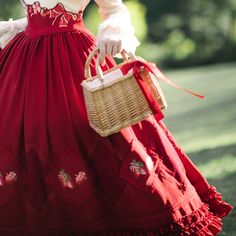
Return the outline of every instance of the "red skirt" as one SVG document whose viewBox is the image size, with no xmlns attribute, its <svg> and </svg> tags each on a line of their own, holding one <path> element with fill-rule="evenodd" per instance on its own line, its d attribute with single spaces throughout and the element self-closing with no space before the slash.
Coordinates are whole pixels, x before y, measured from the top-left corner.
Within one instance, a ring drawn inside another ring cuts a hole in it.
<svg viewBox="0 0 236 236">
<path fill-rule="evenodd" d="M 95 36 L 89 32 L 81 19 L 64 27 L 56 24 L 60 19 L 52 24 L 53 19 L 37 14 L 29 18 L 29 24 L 24 32 L 19 33 L 4 49 L 0 55 L 0 195 L 0 234 L 5 236 L 40 235 L 46 236 L 93 235 L 138 235 L 142 236 L 161 235 L 192 235 L 205 236 L 217 235 L 222 229 L 222 218 L 232 210 L 232 206 L 222 200 L 220 193 L 208 182 L 177 144 L 162 122 L 152 115 L 145 120 L 107 137 L 101 137 L 90 128 L 88 123 L 81 84 L 84 77 L 84 65 L 89 54 L 95 47 Z M 106 64 L 101 68 L 105 70 L 117 65 L 112 57 L 106 57 Z M 91 64 L 92 75 L 95 74 L 95 57 Z"/>
</svg>

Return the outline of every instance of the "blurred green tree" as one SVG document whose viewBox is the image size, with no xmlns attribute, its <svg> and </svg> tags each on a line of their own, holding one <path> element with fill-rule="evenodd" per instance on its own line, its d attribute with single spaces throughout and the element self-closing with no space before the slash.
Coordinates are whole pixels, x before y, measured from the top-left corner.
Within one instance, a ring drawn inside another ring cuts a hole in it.
<svg viewBox="0 0 236 236">
<path fill-rule="evenodd" d="M 231 61 L 236 59 L 236 0 L 227 0 L 223 1 L 217 0 L 190 0 L 186 1 L 182 0 L 171 1 L 165 0 L 152 0 L 148 1 L 140 0 L 147 8 L 147 18 L 149 29 L 148 39 L 152 42 L 154 42 L 160 46 L 160 54 L 161 60 L 165 65 L 174 66 L 183 66 L 212 63 L 216 62 Z"/>
<path fill-rule="evenodd" d="M 0 20 L 6 20 L 10 18 L 12 18 L 16 19 L 22 16 L 23 12 L 22 8 L 19 2 L 21 2 L 18 0 L 5 0 L 0 2 Z"/>
</svg>

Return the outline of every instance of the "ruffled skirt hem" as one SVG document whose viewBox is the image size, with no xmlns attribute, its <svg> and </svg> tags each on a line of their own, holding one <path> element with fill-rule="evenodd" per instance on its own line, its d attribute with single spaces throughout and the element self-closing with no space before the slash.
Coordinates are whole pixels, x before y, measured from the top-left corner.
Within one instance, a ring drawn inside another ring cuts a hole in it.
<svg viewBox="0 0 236 236">
<path fill-rule="evenodd" d="M 55 226 L 49 229 L 46 228 L 29 231 L 19 230 L 16 232 L 11 232 L 7 231 L 3 232 L 5 236 L 11 236 L 9 235 L 20 236 L 24 235 L 45 236 L 150 236 L 165 235 L 172 236 L 176 235 L 181 236 L 210 236 L 219 235 L 222 229 L 222 223 L 221 218 L 213 214 L 209 209 L 209 205 L 204 204 L 199 209 L 195 211 L 190 214 L 185 216 L 178 220 L 166 225 L 143 229 L 126 229 L 112 228 L 108 227 L 109 229 L 96 230 L 90 232 L 86 231 L 77 230 L 75 225 L 71 226 L 70 224 L 67 225 Z"/>
<path fill-rule="evenodd" d="M 210 211 L 214 213 L 214 215 L 218 216 L 218 217 L 222 218 L 228 215 L 232 210 L 233 209 L 232 205 L 228 204 L 227 202 L 223 201 L 222 196 L 216 189 L 214 186 L 210 186 L 210 187 L 206 193 L 200 196 L 203 202 L 208 204 L 209 206 Z"/>
</svg>

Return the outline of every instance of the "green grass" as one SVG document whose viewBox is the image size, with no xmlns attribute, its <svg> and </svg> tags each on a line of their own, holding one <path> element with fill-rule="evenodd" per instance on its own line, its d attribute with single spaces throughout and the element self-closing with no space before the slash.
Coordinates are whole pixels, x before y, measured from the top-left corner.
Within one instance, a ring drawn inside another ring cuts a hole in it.
<svg viewBox="0 0 236 236">
<path fill-rule="evenodd" d="M 198 92 L 206 96 L 205 100 L 198 99 L 184 92 L 175 89 L 161 82 L 160 84 L 164 91 L 168 102 L 168 108 L 165 112 L 166 116 L 164 122 L 175 137 L 177 141 L 183 148 L 206 177 L 210 183 L 216 186 L 218 190 L 222 194 L 224 199 L 236 207 L 236 113 L 236 63 L 223 64 L 171 71 L 164 72 L 171 80 L 180 85 Z M 230 215 L 223 220 L 224 223 L 221 235 L 231 236 L 236 235 L 236 209 Z"/>
</svg>

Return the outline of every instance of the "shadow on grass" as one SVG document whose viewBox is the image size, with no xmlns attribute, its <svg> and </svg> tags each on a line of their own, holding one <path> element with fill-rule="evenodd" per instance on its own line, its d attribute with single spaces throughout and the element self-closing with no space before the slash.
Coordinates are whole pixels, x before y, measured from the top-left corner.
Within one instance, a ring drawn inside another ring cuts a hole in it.
<svg viewBox="0 0 236 236">
<path fill-rule="evenodd" d="M 203 150 L 196 152 L 191 152 L 186 154 L 190 157 L 190 158 L 196 165 L 205 164 L 213 160 L 220 159 L 224 156 L 228 155 L 231 156 L 236 156 L 236 144 L 231 144 L 233 145 L 230 145 L 208 149 Z"/>
<path fill-rule="evenodd" d="M 208 179 L 209 183 L 215 186 L 217 189 L 222 195 L 224 200 L 230 204 L 234 206 L 234 210 L 232 211 L 230 215 L 229 215 L 223 219 L 223 230 L 221 234 L 221 236 L 225 235 L 230 236 L 235 236 L 236 234 L 236 189 L 235 185 L 236 181 L 236 172 L 235 172 L 228 175 L 223 178 L 215 179 Z"/>
</svg>

